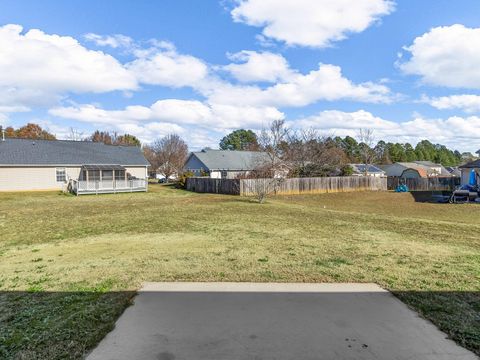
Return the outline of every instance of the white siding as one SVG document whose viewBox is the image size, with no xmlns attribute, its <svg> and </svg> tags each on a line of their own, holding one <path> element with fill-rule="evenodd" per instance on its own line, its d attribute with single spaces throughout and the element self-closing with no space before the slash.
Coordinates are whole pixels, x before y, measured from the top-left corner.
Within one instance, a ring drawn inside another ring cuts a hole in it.
<svg viewBox="0 0 480 360">
<path fill-rule="evenodd" d="M 56 167 L 0 167 L 0 191 L 18 191 L 41 190 L 62 190 L 66 188 L 66 182 L 56 182 L 56 168 L 65 168 L 66 177 L 67 183 L 69 179 L 78 179 L 80 174 L 81 167 L 70 167 L 58 166 Z M 147 171 L 146 167 L 142 166 L 140 167 L 126 167 L 126 171 L 132 175 L 140 179 L 147 179 Z"/>
<path fill-rule="evenodd" d="M 66 186 L 66 182 L 56 182 L 56 167 L 0 167 L 0 191 L 17 191 L 40 190 L 61 190 Z M 80 171 L 80 167 L 58 167 L 61 168 L 65 168 L 67 181 L 70 178 L 77 179 Z"/>
<path fill-rule="evenodd" d="M 219 171 L 211 171 L 210 174 L 210 178 L 214 178 L 217 179 L 221 178 L 221 172 Z"/>
<path fill-rule="evenodd" d="M 145 167 L 124 167 L 126 168 L 126 172 L 131 174 L 133 176 L 140 179 L 145 179 L 148 177 L 147 174 L 147 168 Z"/>
</svg>

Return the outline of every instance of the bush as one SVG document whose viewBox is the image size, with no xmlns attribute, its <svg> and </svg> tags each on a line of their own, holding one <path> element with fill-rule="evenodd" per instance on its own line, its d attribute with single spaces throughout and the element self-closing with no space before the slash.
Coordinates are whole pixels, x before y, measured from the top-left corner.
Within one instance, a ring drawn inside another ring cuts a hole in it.
<svg viewBox="0 0 480 360">
<path fill-rule="evenodd" d="M 185 171 L 187 172 L 182 173 L 178 178 L 176 185 L 177 188 L 181 188 L 185 189 L 186 188 L 186 184 L 187 178 L 192 177 L 194 177 L 194 173 L 190 171 Z"/>
<path fill-rule="evenodd" d="M 353 168 L 349 165 L 344 165 L 341 169 L 341 176 L 352 176 L 353 174 Z"/>
</svg>

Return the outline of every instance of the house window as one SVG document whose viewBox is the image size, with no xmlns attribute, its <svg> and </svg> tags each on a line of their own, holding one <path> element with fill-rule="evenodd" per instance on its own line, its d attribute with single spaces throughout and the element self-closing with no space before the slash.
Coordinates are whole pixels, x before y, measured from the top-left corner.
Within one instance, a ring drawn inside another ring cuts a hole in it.
<svg viewBox="0 0 480 360">
<path fill-rule="evenodd" d="M 89 170 L 88 173 L 88 180 L 91 181 L 99 181 L 100 179 L 100 170 Z"/>
<path fill-rule="evenodd" d="M 125 170 L 115 170 L 115 180 L 125 180 Z"/>
<path fill-rule="evenodd" d="M 222 179 L 226 179 L 228 174 L 226 170 L 222 170 L 221 173 L 221 177 Z"/>
<path fill-rule="evenodd" d="M 65 168 L 56 168 L 56 181 L 59 182 L 65 182 L 66 180 L 66 173 Z"/>
<path fill-rule="evenodd" d="M 113 170 L 102 170 L 102 180 L 108 180 L 106 181 L 113 180 Z"/>
</svg>

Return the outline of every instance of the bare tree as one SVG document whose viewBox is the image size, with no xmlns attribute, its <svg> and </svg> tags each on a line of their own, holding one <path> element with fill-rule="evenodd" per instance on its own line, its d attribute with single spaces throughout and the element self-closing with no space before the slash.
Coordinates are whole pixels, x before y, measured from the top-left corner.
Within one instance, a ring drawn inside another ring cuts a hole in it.
<svg viewBox="0 0 480 360">
<path fill-rule="evenodd" d="M 374 134 L 373 129 L 364 129 L 360 128 L 358 134 L 360 154 L 363 162 L 365 166 L 365 175 L 367 175 L 369 166 L 374 162 L 375 157 L 375 153 L 373 149 L 374 141 Z"/>
<path fill-rule="evenodd" d="M 184 165 L 188 155 L 188 147 L 184 140 L 177 134 L 169 134 L 161 139 L 154 141 L 152 148 L 155 155 L 154 158 L 154 165 L 158 165 L 158 171 L 165 176 L 167 182 L 172 175 L 180 173 Z"/>
<path fill-rule="evenodd" d="M 156 172 L 159 167 L 158 159 L 157 155 L 152 146 L 146 145 L 144 145 L 142 149 L 145 157 L 150 164 L 151 166 L 151 171 L 152 173 Z"/>
<path fill-rule="evenodd" d="M 248 175 L 248 179 L 244 180 L 245 192 L 250 194 L 260 203 L 264 203 L 267 197 L 271 194 L 276 192 L 280 183 L 283 181 L 283 174 L 286 168 L 286 164 L 284 158 L 286 154 L 287 148 L 289 130 L 285 125 L 284 120 L 275 120 L 270 124 L 269 128 L 262 130 L 258 140 L 259 146 L 262 151 L 252 160 L 254 164 L 250 164 L 253 170 Z"/>
<path fill-rule="evenodd" d="M 285 120 L 275 120 L 270 125 L 268 129 L 262 129 L 258 142 L 261 150 L 266 153 L 268 159 L 268 163 L 261 164 L 262 169 L 269 168 L 272 173 L 272 177 L 277 171 L 281 171 L 285 164 L 283 160 L 288 144 L 287 139 L 288 141 L 289 130 L 285 125 Z"/>
<path fill-rule="evenodd" d="M 310 128 L 311 129 L 294 130 L 290 130 L 288 134 L 288 145 L 284 154 L 284 159 L 296 169 L 304 168 L 307 164 L 312 163 L 316 152 L 316 146 L 320 137 L 319 136 L 317 130 Z"/>
<path fill-rule="evenodd" d="M 68 135 L 67 136 L 68 140 L 77 141 L 82 141 L 84 137 L 83 134 L 83 133 L 72 127 L 70 127 L 70 130 Z"/>
</svg>

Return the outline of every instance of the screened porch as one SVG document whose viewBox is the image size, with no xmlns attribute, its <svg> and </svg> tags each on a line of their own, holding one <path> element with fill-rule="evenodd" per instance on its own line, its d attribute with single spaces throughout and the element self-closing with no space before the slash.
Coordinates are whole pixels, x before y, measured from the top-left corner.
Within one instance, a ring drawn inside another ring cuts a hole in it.
<svg viewBox="0 0 480 360">
<path fill-rule="evenodd" d="M 123 192 L 147 191 L 147 179 L 139 179 L 131 176 L 126 170 L 126 168 L 120 165 L 82 165 L 78 181 L 72 178 L 70 181 L 70 190 L 77 195 L 86 194 L 112 193 Z"/>
</svg>

